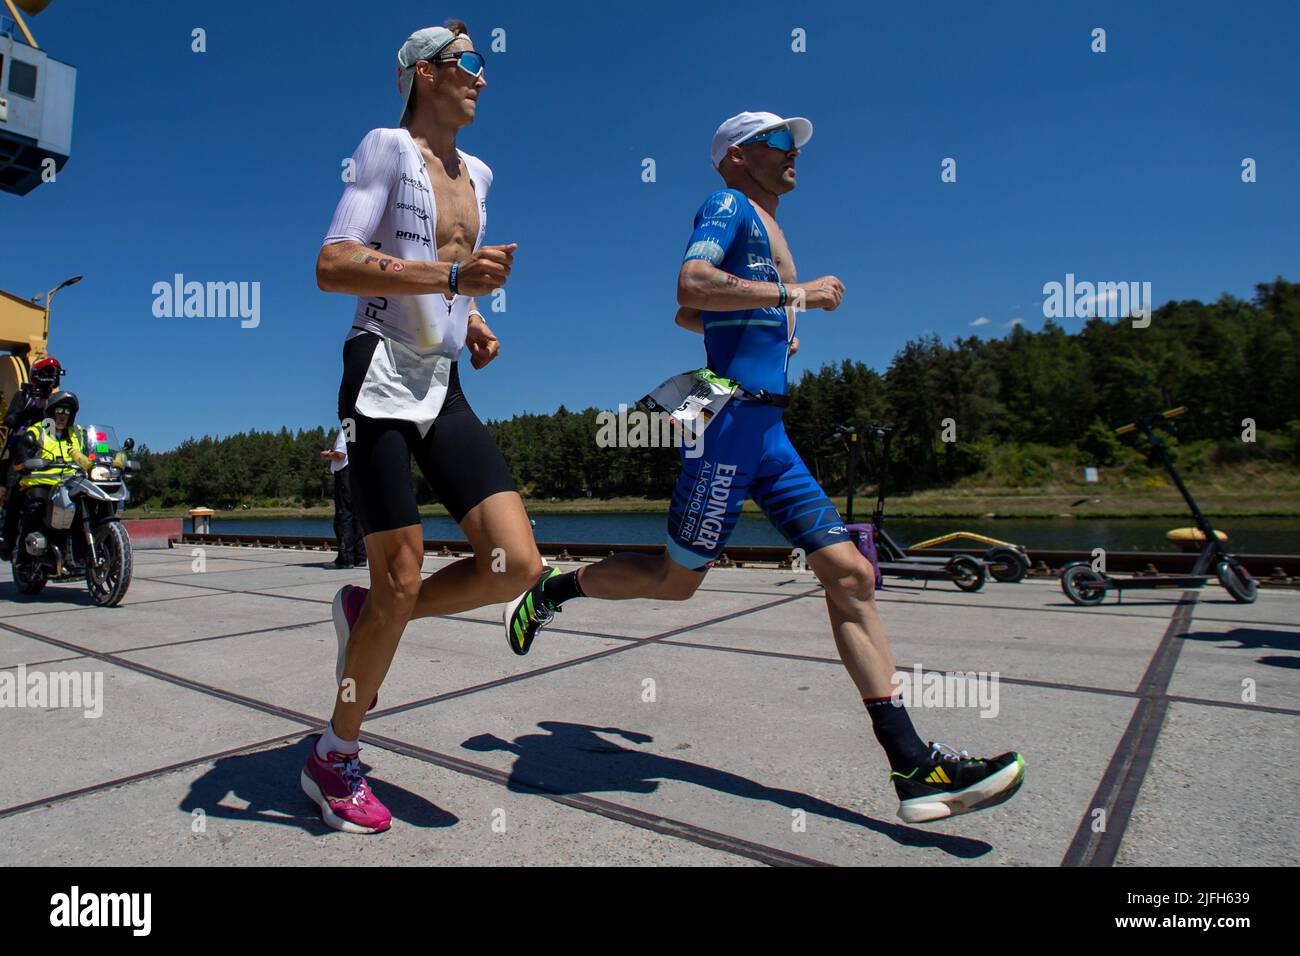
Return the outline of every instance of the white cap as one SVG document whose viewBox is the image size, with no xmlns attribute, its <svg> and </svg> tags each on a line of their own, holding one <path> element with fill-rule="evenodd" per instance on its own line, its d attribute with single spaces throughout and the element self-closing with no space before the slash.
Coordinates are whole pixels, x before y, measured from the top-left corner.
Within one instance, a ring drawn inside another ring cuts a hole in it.
<svg viewBox="0 0 1300 956">
<path fill-rule="evenodd" d="M 402 98 L 403 106 L 398 126 L 406 126 L 410 111 L 410 101 L 415 75 L 415 64 L 421 60 L 431 59 L 460 37 L 445 27 L 429 27 L 418 30 L 408 37 L 399 50 L 397 58 L 399 92 Z"/>
<path fill-rule="evenodd" d="M 714 134 L 711 147 L 712 164 L 717 169 L 730 147 L 763 132 L 785 126 L 789 128 L 794 138 L 796 148 L 801 148 L 810 140 L 813 130 L 811 122 L 802 116 L 786 119 L 769 112 L 750 112 L 746 111 L 732 117 L 723 122 Z"/>
</svg>

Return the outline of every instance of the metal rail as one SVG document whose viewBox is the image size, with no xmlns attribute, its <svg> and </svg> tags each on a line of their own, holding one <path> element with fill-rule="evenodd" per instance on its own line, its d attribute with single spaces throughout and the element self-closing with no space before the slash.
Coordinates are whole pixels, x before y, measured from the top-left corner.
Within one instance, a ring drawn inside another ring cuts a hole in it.
<svg viewBox="0 0 1300 956">
<path fill-rule="evenodd" d="M 286 534 L 200 534 L 185 533 L 181 543 L 300 549 L 326 552 L 336 549 L 335 537 Z M 1134 573 L 1189 573 L 1198 556 L 1195 552 L 1107 551 L 1105 558 L 1107 572 Z M 663 545 L 574 542 L 538 542 L 538 548 L 543 555 L 561 560 L 598 559 L 617 553 L 662 553 Z M 1300 555 L 1263 555 L 1237 554 L 1238 558 L 1261 583 L 1300 583 L 1289 579 L 1300 579 Z M 778 567 L 791 567 L 792 550 L 788 547 L 758 546 L 730 546 L 725 548 L 719 566 L 774 565 Z M 1074 561 L 1092 561 L 1091 550 L 1030 549 L 1031 574 L 1053 575 L 1063 566 Z M 445 556 L 467 555 L 472 553 L 466 540 L 424 539 L 425 552 Z M 906 549 L 910 556 L 948 556 L 979 553 L 979 549 L 928 548 L 923 550 Z"/>
</svg>

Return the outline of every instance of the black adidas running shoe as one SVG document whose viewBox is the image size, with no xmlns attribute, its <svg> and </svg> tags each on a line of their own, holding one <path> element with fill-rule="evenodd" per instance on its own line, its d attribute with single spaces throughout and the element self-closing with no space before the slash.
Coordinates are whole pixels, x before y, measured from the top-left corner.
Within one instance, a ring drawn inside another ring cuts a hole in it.
<svg viewBox="0 0 1300 956">
<path fill-rule="evenodd" d="M 958 751 L 932 741 L 929 761 L 905 775 L 895 770 L 890 775 L 900 800 L 899 817 L 907 823 L 927 822 L 991 807 L 1009 800 L 1021 786 L 1024 776 L 1024 760 L 1018 753 L 1010 752 L 988 759 L 973 758 L 965 751 Z"/>
<path fill-rule="evenodd" d="M 563 574 L 558 568 L 545 567 L 535 585 L 505 606 L 503 620 L 511 650 L 517 655 L 522 656 L 527 654 L 537 633 L 553 619 L 555 613 L 561 609 L 546 598 L 543 590 L 545 582 L 553 576 Z"/>
</svg>

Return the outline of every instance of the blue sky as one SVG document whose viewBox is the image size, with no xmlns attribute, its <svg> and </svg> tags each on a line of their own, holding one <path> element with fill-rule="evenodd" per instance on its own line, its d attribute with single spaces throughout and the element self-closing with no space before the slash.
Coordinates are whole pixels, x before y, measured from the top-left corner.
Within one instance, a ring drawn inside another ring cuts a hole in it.
<svg viewBox="0 0 1300 956">
<path fill-rule="evenodd" d="M 1041 328 L 1042 285 L 1072 272 L 1082 279 L 1151 281 L 1154 300 L 1250 296 L 1256 281 L 1299 277 L 1300 141 L 1294 44 L 1300 17 L 1293 3 L 746 3 L 739 19 L 701 2 L 448 5 L 402 2 L 86 3 L 59 0 L 29 24 L 45 51 L 79 68 L 72 159 L 57 180 L 22 198 L 0 193 L 1 288 L 27 297 L 79 272 L 86 280 L 56 297 L 51 342 L 85 408 L 157 450 L 190 436 L 331 423 L 352 299 L 317 290 L 312 266 L 341 189 L 340 164 L 369 129 L 396 123 L 395 50 L 411 30 L 460 15 L 490 59 L 478 117 L 459 142 L 494 168 L 487 242 L 519 242 L 505 313 L 487 315 L 504 348 L 497 362 L 462 379 L 481 418 L 631 402 L 670 374 L 702 364 L 701 340 L 673 326 L 675 273 L 697 206 L 719 182 L 707 159 L 710 137 L 721 119 L 746 108 L 810 117 L 816 133 L 799 161 L 799 185 L 778 211 L 802 278 L 837 274 L 847 289 L 839 311 L 803 315 L 792 375 L 849 357 L 883 369 L 903 342 L 924 333 L 1003 335 L 1014 317 Z M 238 319 L 154 317 L 152 286 L 180 272 L 188 279 L 261 283 L 261 324 L 241 329 Z M 1258 183 L 1241 183 L 1242 158 L 1258 161 Z M 1107 52 L 1090 52 L 1092 28 L 1107 29 Z M 957 159 L 957 182 L 939 181 L 943 158 Z M 207 53 L 190 52 L 193 28 L 206 29 Z M 793 29 L 806 30 L 807 53 L 791 52 Z M 493 28 L 505 30 L 505 52 L 490 52 Z M 656 160 L 656 182 L 640 178 L 645 157 Z"/>
</svg>

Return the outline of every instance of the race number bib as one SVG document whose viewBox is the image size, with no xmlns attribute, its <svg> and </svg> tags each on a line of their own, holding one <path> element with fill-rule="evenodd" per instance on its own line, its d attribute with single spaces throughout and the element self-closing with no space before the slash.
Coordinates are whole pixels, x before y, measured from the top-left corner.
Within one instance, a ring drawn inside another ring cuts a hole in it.
<svg viewBox="0 0 1300 956">
<path fill-rule="evenodd" d="M 652 412 L 661 412 L 669 416 L 689 437 L 698 438 L 739 388 L 738 383 L 723 378 L 705 368 L 681 373 L 665 381 L 638 403 Z"/>
</svg>

